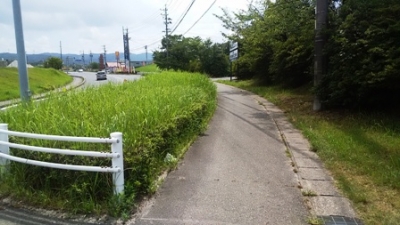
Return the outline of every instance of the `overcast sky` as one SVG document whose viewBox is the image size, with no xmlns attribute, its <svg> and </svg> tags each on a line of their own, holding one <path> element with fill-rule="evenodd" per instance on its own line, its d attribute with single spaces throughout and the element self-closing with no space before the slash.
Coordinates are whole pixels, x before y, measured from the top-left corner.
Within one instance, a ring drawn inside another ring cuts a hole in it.
<svg viewBox="0 0 400 225">
<path fill-rule="evenodd" d="M 175 27 L 190 4 L 193 0 L 61 0 L 20 0 L 23 24 L 26 54 L 34 54 L 46 52 L 60 52 L 60 40 L 62 44 L 62 52 L 78 54 L 91 52 L 96 53 L 102 52 L 105 44 L 108 53 L 119 51 L 123 52 L 122 28 L 128 28 L 131 39 L 130 44 L 131 53 L 145 53 L 144 45 L 148 45 L 148 51 L 151 52 L 160 46 L 160 41 L 165 31 L 164 19 L 161 14 L 163 9 L 167 6 L 169 16 L 172 20 L 171 29 Z M 214 42 L 220 42 L 225 41 L 220 32 L 225 30 L 222 26 L 222 22 L 212 14 L 222 15 L 221 7 L 233 12 L 242 9 L 247 9 L 250 0 L 218 0 L 199 22 L 188 32 L 190 28 L 212 4 L 215 0 L 197 0 L 173 34 L 182 34 L 186 32 L 185 37 L 199 36 L 204 39 L 209 38 Z M 1 1 L 0 14 L 0 52 L 7 52 L 16 53 L 16 48 L 12 4 L 12 0 Z"/>
</svg>

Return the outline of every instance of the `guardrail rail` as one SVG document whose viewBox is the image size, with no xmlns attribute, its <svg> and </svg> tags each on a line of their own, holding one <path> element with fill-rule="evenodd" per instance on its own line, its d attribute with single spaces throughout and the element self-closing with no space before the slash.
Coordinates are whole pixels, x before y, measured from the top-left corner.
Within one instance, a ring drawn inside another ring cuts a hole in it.
<svg viewBox="0 0 400 225">
<path fill-rule="evenodd" d="M 115 194 L 121 194 L 124 190 L 124 178 L 123 155 L 123 144 L 122 133 L 118 132 L 114 132 L 110 134 L 110 138 L 82 137 L 67 136 L 49 135 L 30 133 L 12 131 L 8 130 L 8 124 L 0 123 L 0 166 L 4 166 L 8 165 L 10 160 L 22 163 L 39 166 L 46 167 L 69 170 L 73 170 L 95 172 L 104 172 L 113 173 L 114 191 Z M 27 159 L 10 155 L 10 147 L 24 150 L 57 154 L 104 158 L 111 158 L 112 163 L 111 167 L 76 165 L 53 163 Z M 98 143 L 111 144 L 111 152 L 103 152 L 79 150 L 59 149 L 25 145 L 9 142 L 9 135 L 14 136 L 36 139 L 62 141 L 92 143 Z"/>
</svg>

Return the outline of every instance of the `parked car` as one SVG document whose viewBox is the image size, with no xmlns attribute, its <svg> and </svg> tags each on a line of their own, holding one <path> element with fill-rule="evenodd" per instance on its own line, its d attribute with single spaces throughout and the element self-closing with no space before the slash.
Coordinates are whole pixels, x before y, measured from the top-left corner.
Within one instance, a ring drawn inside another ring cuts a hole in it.
<svg viewBox="0 0 400 225">
<path fill-rule="evenodd" d="M 83 69 L 79 69 L 78 72 L 83 72 Z"/>
<path fill-rule="evenodd" d="M 107 80 L 107 76 L 105 71 L 98 71 L 96 74 L 96 80 Z"/>
</svg>

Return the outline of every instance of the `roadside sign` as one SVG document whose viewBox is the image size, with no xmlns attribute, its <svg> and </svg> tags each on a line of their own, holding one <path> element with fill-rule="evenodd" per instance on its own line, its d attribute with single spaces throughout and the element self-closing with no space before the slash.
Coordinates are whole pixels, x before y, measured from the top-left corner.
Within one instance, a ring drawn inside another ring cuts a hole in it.
<svg viewBox="0 0 400 225">
<path fill-rule="evenodd" d="M 238 57 L 239 56 L 238 51 L 238 42 L 230 42 L 230 52 L 229 57 L 230 61 L 235 61 Z"/>
<path fill-rule="evenodd" d="M 238 57 L 238 49 L 234 49 L 236 50 L 231 51 L 229 55 L 229 59 L 232 61 L 236 60 Z"/>
<path fill-rule="evenodd" d="M 231 42 L 230 48 L 230 52 L 234 51 L 234 50 L 238 49 L 238 43 L 236 42 Z"/>
</svg>

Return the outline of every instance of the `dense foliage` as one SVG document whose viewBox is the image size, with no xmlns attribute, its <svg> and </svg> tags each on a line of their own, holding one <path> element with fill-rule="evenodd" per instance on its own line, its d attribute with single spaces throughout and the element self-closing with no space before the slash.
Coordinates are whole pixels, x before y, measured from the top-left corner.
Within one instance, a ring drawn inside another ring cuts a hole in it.
<svg viewBox="0 0 400 225">
<path fill-rule="evenodd" d="M 318 90 L 318 94 L 327 106 L 361 106 L 376 105 L 380 106 L 385 105 L 400 97 L 400 43 L 398 38 L 400 37 L 400 2 L 391 0 L 370 0 L 366 1 L 354 0 L 347 0 L 340 9 L 339 11 L 332 11 L 330 27 L 330 37 L 326 51 L 329 61 L 329 70 Z"/>
<path fill-rule="evenodd" d="M 328 64 L 328 69 L 320 85 L 315 89 L 325 107 L 356 107 L 380 103 L 385 103 L 400 97 L 400 43 L 398 39 L 400 32 L 400 2 L 395 0 L 331 0 L 329 6 L 329 22 L 327 27 L 324 31 L 328 39 L 324 51 Z M 300 86 L 311 82 L 313 77 L 314 57 L 314 45 L 315 1 L 305 0 L 263 0 L 252 4 L 247 11 L 241 11 L 232 15 L 226 11 L 219 17 L 226 27 L 233 32 L 226 36 L 230 39 L 239 43 L 239 60 L 234 64 L 236 75 L 241 79 L 256 78 L 267 84 L 278 84 L 293 87 Z"/>
<path fill-rule="evenodd" d="M 159 74 L 146 76 L 138 81 L 119 84 L 111 84 L 53 95 L 39 103 L 14 107 L 0 113 L 0 123 L 9 123 L 9 130 L 46 134 L 89 137 L 109 137 L 111 132 L 123 132 L 125 188 L 125 200 L 129 202 L 136 197 L 156 190 L 158 183 L 158 176 L 165 170 L 174 165 L 184 152 L 189 143 L 205 128 L 216 106 L 216 86 L 205 76 L 200 74 L 163 72 Z M 74 211 L 89 212 L 106 210 L 112 214 L 120 213 L 121 204 L 126 201 L 113 201 L 113 187 L 111 174 L 60 170 L 28 165 L 19 163 L 11 163 L 10 176 L 4 178 L 0 176 L 0 194 L 4 192 L 46 207 L 66 208 Z M 15 149 L 11 149 L 12 155 L 50 162 L 79 165 L 110 166 L 110 160 L 33 152 Z M 110 151 L 110 145 L 84 143 L 60 142 L 10 137 L 10 141 L 30 145 L 66 149 Z M 131 209 L 132 205 L 128 203 L 127 210 Z"/>
<path fill-rule="evenodd" d="M 154 61 L 160 69 L 171 69 L 185 71 L 204 73 L 214 77 L 229 76 L 229 62 L 227 54 L 228 46 L 227 44 L 212 43 L 209 39 L 204 41 L 199 37 L 193 38 L 186 38 L 181 35 L 172 35 L 162 40 L 162 47 L 160 51 L 155 51 L 153 54 Z"/>
<path fill-rule="evenodd" d="M 227 11 L 224 11 L 224 15 L 219 17 L 224 23 L 225 27 L 235 32 L 233 35 L 229 35 L 228 38 L 239 43 L 239 59 L 235 64 L 236 75 L 240 78 L 248 78 L 257 77 L 266 84 L 277 83 L 289 86 L 299 86 L 311 80 L 312 74 L 313 46 L 314 6 L 308 1 L 278 0 L 274 3 L 270 1 L 265 1 L 255 6 L 249 7 L 248 11 L 242 11 L 231 16 Z"/>
<path fill-rule="evenodd" d="M 44 67 L 47 68 L 52 68 L 58 70 L 62 68 L 63 63 L 61 59 L 56 57 L 50 57 L 45 61 L 44 62 Z"/>
</svg>

